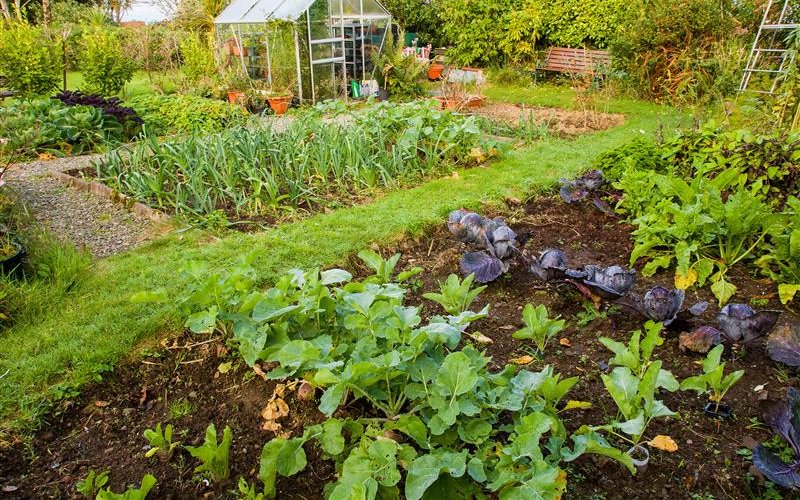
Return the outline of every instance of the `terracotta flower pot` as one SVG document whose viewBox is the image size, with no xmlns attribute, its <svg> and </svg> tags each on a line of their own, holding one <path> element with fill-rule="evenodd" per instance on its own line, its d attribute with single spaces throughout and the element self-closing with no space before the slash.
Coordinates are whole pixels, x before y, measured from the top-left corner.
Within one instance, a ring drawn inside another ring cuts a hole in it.
<svg viewBox="0 0 800 500">
<path fill-rule="evenodd" d="M 435 98 L 439 101 L 441 109 L 456 110 L 462 109 L 465 103 L 463 100 L 438 96 Z"/>
<path fill-rule="evenodd" d="M 269 105 L 276 115 L 282 115 L 286 113 L 291 103 L 292 96 L 281 96 L 279 97 L 272 97 L 268 98 Z"/>
<path fill-rule="evenodd" d="M 231 90 L 227 92 L 227 96 L 230 103 L 241 103 L 244 99 L 244 93 L 241 91 L 235 90 Z"/>
<path fill-rule="evenodd" d="M 432 62 L 428 69 L 428 80 L 437 80 L 441 79 L 445 66 L 440 63 Z"/>
<path fill-rule="evenodd" d="M 481 96 L 473 95 L 468 98 L 466 104 L 466 108 L 476 108 L 481 107 L 485 104 L 485 100 L 486 100 L 485 96 Z"/>
</svg>

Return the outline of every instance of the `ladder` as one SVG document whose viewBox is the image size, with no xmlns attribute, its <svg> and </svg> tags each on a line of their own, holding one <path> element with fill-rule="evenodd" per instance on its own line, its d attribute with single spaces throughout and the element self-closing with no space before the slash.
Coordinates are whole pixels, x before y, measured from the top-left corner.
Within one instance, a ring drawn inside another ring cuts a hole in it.
<svg viewBox="0 0 800 500">
<path fill-rule="evenodd" d="M 765 7 L 765 11 L 746 63 L 738 90 L 741 93 L 746 91 L 763 94 L 772 95 L 793 64 L 795 55 L 793 51 L 787 48 L 784 40 L 791 31 L 800 28 L 800 23 L 796 22 L 798 13 L 793 11 L 789 6 L 790 0 L 775 1 L 768 0 Z M 751 87 L 751 80 L 754 75 L 763 75 L 767 85 L 755 88 Z M 779 13 L 774 9 L 782 4 Z M 773 14 L 778 14 L 776 19 Z"/>
</svg>

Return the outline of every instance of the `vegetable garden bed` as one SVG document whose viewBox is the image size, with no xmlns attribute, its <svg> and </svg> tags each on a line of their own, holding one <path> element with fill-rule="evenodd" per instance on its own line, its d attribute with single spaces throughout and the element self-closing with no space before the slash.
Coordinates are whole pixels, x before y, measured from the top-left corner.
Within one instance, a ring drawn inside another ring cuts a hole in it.
<svg viewBox="0 0 800 500">
<path fill-rule="evenodd" d="M 146 351 L 144 361 L 128 363 L 108 379 L 73 402 L 65 402 L 32 443 L 34 460 L 27 464 L 25 448 L 21 444 L 0 454 L 0 484 L 26 495 L 73 494 L 75 483 L 91 470 L 111 470 L 109 484 L 115 492 L 137 483 L 148 472 L 159 480 L 153 492 L 159 498 L 167 495 L 197 497 L 212 491 L 223 497 L 235 488 L 239 476 L 256 485 L 262 446 L 276 435 L 299 437 L 303 428 L 326 420 L 316 408 L 321 392 L 311 402 L 297 398 L 305 393 L 298 384 L 276 393 L 276 381 L 265 382 L 258 373 L 276 367 L 271 363 L 259 363 L 258 371 L 249 370 L 238 353 L 230 353 L 221 339 L 188 333 Z M 765 490 L 750 476 L 749 444 L 768 441 L 772 433 L 756 422 L 774 400 L 785 400 L 790 371 L 772 362 L 759 345 L 736 350 L 733 360 L 726 350 L 727 372 L 742 369 L 746 372 L 725 398 L 736 416 L 732 421 L 718 421 L 703 414 L 705 398 L 686 391 L 658 392 L 658 398 L 681 417 L 652 420 L 644 440 L 660 435 L 670 436 L 678 447 L 673 453 L 652 448 L 649 467 L 633 476 L 617 462 L 592 454 L 564 464 L 569 498 L 605 497 L 645 498 L 711 494 L 716 497 L 746 498 Z M 543 284 L 518 266 L 480 294 L 470 310 L 492 304 L 488 316 L 473 323 L 461 340 L 468 344 L 481 333 L 492 342 L 475 344 L 492 358 L 489 368 L 494 374 L 507 363 L 531 363 L 522 367 L 535 373 L 550 364 L 563 377 L 578 376 L 579 381 L 563 400 L 590 402 L 592 407 L 559 411 L 568 432 L 574 432 L 582 425 L 599 425 L 613 420 L 617 408 L 600 380 L 612 355 L 597 339 L 604 336 L 626 343 L 632 332 L 641 328 L 642 319 L 622 311 L 598 313 L 571 286 Z M 557 247 L 565 250 L 573 267 L 591 263 L 608 265 L 626 262 L 632 247 L 629 227 L 591 207 L 564 204 L 559 200 L 543 198 L 524 204 L 514 202 L 500 213 L 519 234 L 530 231 L 529 251 Z M 192 477 L 197 461 L 180 449 L 168 464 L 145 456 L 144 430 L 164 421 L 174 424 L 177 441 L 198 446 L 207 423 L 232 427 L 231 478 L 217 485 Z M 457 273 L 463 247 L 442 226 L 424 236 L 389 249 L 403 253 L 398 268 L 422 267 L 425 271 L 407 282 L 407 305 L 424 305 L 423 322 L 444 311 L 421 295 L 436 291 L 450 273 Z M 308 465 L 294 477 L 277 477 L 277 498 L 321 498 L 324 484 L 337 481 L 333 463 L 325 459 L 316 444 L 305 444 Z M 533 342 L 511 338 L 520 327 L 524 304 L 545 304 L 551 317 L 560 316 L 568 322 L 540 357 L 531 353 Z M 677 335 L 690 325 L 675 323 L 662 333 L 664 344 L 655 348 L 654 356 L 680 380 L 699 374 L 703 356 L 681 352 Z M 746 275 L 737 275 L 737 301 L 758 303 L 758 308 L 782 309 L 769 285 Z M 344 405 L 333 415 L 339 418 L 380 417 L 363 398 Z M 650 278 L 638 277 L 633 291 L 639 293 L 656 284 L 671 286 L 672 274 L 660 273 Z M 687 303 L 702 299 L 714 302 L 708 289 L 687 293 Z M 796 324 L 799 316 L 785 309 L 778 324 Z M 357 276 L 366 277 L 370 272 L 356 260 L 348 267 Z M 701 324 L 714 318 L 716 307 L 712 306 L 694 323 Z M 407 435 L 394 433 L 391 438 L 410 444 Z"/>
</svg>

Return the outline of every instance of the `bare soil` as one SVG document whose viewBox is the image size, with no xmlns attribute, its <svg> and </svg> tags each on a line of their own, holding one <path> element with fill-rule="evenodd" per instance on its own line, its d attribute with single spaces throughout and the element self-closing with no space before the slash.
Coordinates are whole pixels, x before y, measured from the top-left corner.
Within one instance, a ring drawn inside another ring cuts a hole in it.
<svg viewBox="0 0 800 500">
<path fill-rule="evenodd" d="M 491 102 L 481 107 L 467 110 L 495 122 L 501 122 L 509 126 L 517 126 L 521 123 L 533 122 L 538 125 L 546 126 L 550 132 L 560 136 L 571 137 L 595 131 L 599 131 L 620 125 L 624 122 L 624 115 L 599 112 L 591 109 L 579 110 L 570 110 L 558 108 L 534 107 L 518 104 Z"/>
<path fill-rule="evenodd" d="M 275 381 L 266 381 L 238 361 L 220 340 L 184 334 L 147 350 L 119 367 L 114 374 L 73 401 L 63 403 L 30 442 L 0 451 L 0 489 L 13 498 L 73 497 L 75 483 L 91 469 L 112 471 L 110 484 L 116 492 L 138 482 L 145 473 L 153 473 L 159 482 L 151 498 L 230 497 L 239 476 L 256 482 L 261 446 L 276 434 L 263 428 L 262 411 L 276 390 Z M 648 440 L 659 434 L 671 436 L 679 447 L 674 454 L 653 449 L 648 469 L 635 477 L 615 463 L 583 457 L 568 466 L 568 498 L 689 498 L 710 493 L 715 498 L 750 498 L 761 490 L 758 479 L 748 480 L 751 463 L 745 456 L 748 445 L 770 438 L 771 432 L 754 424 L 773 401 L 785 398 L 787 386 L 795 383 L 792 371 L 773 363 L 760 346 L 735 352 L 726 369 L 746 369 L 745 377 L 725 396 L 736 417 L 727 423 L 703 415 L 704 398 L 687 392 L 663 393 L 659 396 L 680 418 L 655 420 L 648 429 Z M 528 367 L 536 371 L 548 363 L 564 376 L 580 376 L 580 381 L 567 398 L 593 402 L 593 408 L 562 413 L 568 429 L 574 430 L 584 424 L 603 424 L 617 412 L 600 379 L 610 354 L 596 339 L 604 335 L 624 342 L 644 321 L 623 312 L 605 311 L 593 319 L 587 316 L 580 296 L 571 287 L 543 285 L 518 266 L 479 295 L 476 308 L 491 303 L 491 314 L 473 327 L 494 341 L 486 347 L 495 368 L 529 352 L 526 342 L 512 339 L 512 333 L 521 326 L 521 310 L 526 303 L 545 304 L 552 314 L 566 318 L 569 327 L 548 345 L 545 356 Z M 540 198 L 526 204 L 515 203 L 499 212 L 515 230 L 533 232 L 527 247 L 532 252 L 549 247 L 563 248 L 575 268 L 587 263 L 626 264 L 630 253 L 630 227 L 588 205 L 569 206 L 554 198 Z M 144 430 L 171 421 L 184 444 L 198 444 L 209 422 L 232 428 L 231 479 L 222 485 L 210 484 L 192 472 L 197 463 L 184 451 L 167 463 L 145 458 Z M 425 268 L 408 300 L 425 306 L 425 315 L 440 314 L 439 306 L 421 298 L 423 293 L 435 291 L 448 274 L 456 272 L 463 247 L 442 226 L 419 238 L 406 240 L 385 251 L 402 251 L 401 265 Z M 278 498 L 322 498 L 324 484 L 335 479 L 334 466 L 322 458 L 314 447 L 306 446 L 310 466 L 295 477 L 278 479 Z M 680 379 L 699 373 L 702 356 L 683 353 L 678 347 L 678 332 L 692 325 L 684 324 L 671 329 L 655 355 Z M 289 409 L 277 433 L 298 435 L 304 426 L 324 420 L 314 401 L 302 401 L 288 388 L 284 397 Z M 731 277 L 739 289 L 734 301 L 767 300 L 769 308 L 780 309 L 773 285 L 742 273 Z M 718 309 L 707 290 L 687 293 L 687 303 L 708 299 L 713 304 L 699 321 L 712 321 Z M 671 275 L 666 273 L 650 278 L 637 277 L 637 293 L 656 284 L 671 285 Z M 355 405 L 341 409 L 342 414 L 359 415 L 365 410 Z M 779 323 L 795 323 L 799 317 L 786 310 Z M 353 260 L 351 271 L 363 277 L 367 271 Z M 233 360 L 231 371 L 220 373 L 219 365 Z"/>
</svg>

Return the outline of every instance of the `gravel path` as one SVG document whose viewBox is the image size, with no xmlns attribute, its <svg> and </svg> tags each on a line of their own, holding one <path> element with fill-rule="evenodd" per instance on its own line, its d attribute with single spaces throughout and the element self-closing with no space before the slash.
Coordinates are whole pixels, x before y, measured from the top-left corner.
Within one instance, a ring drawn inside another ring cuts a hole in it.
<svg viewBox="0 0 800 500">
<path fill-rule="evenodd" d="M 49 175 L 50 171 L 64 171 L 86 167 L 96 156 L 81 156 L 16 164 L 4 176 L 10 186 L 18 195 L 20 200 L 31 209 L 35 218 L 53 231 L 58 237 L 74 242 L 77 246 L 86 248 L 96 257 L 101 258 L 130 249 L 146 240 L 156 232 L 156 224 L 149 220 L 135 215 L 123 207 L 108 200 L 67 186 Z"/>
</svg>

